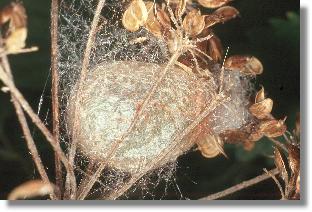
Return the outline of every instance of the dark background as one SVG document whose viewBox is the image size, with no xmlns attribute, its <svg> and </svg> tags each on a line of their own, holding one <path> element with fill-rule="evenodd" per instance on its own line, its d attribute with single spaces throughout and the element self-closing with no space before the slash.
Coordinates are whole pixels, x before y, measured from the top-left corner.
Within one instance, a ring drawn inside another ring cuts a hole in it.
<svg viewBox="0 0 312 212">
<path fill-rule="evenodd" d="M 287 122 L 289 129 L 293 129 L 296 114 L 299 110 L 300 94 L 300 34 L 299 1 L 291 0 L 236 0 L 230 4 L 234 6 L 241 12 L 241 17 L 237 19 L 216 27 L 216 34 L 221 38 L 224 47 L 230 46 L 229 54 L 247 54 L 256 56 L 261 60 L 264 66 L 264 73 L 256 79 L 256 89 L 261 85 L 265 87 L 267 95 L 274 100 L 273 115 L 278 118 L 288 117 Z M 226 151 L 230 159 L 219 157 L 212 159 L 205 159 L 197 152 L 190 153 L 180 158 L 175 178 L 176 182 L 185 198 L 196 199 L 221 190 L 262 173 L 263 168 L 273 168 L 273 161 L 268 157 L 272 152 L 272 144 L 263 138 L 249 153 L 239 146 L 226 146 Z M 29 32 L 27 46 L 36 45 L 41 49 L 37 52 L 25 55 L 10 56 L 10 61 L 17 85 L 36 112 L 42 92 L 44 99 L 41 109 L 40 116 L 48 125 L 51 121 L 50 97 L 50 35 L 49 26 L 50 2 L 46 0 L 23 0 L 28 14 L 29 22 L 28 28 Z M 25 181 L 37 178 L 35 168 L 25 144 L 20 127 L 8 94 L 0 92 L 0 199 L 5 199 L 10 190 Z M 272 179 L 227 197 L 229 199 L 276 199 L 281 198 Z M 53 155 L 49 147 L 38 131 L 30 124 L 37 145 L 50 176 L 53 176 Z M 165 199 L 179 199 L 180 195 L 174 182 L 169 187 Z M 156 197 L 164 193 L 164 186 L 160 185 L 152 190 Z M 0 1 L 1 7 L 10 1 Z"/>
</svg>

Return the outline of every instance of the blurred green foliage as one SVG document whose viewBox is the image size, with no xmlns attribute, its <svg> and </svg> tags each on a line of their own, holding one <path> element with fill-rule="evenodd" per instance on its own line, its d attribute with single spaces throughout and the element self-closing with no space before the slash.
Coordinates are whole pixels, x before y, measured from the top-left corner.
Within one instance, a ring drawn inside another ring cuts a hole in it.
<svg viewBox="0 0 312 212">
<path fill-rule="evenodd" d="M 288 117 L 287 124 L 291 130 L 294 125 L 295 116 L 300 107 L 300 44 L 300 34 L 299 1 L 269 0 L 237 0 L 232 3 L 241 13 L 240 18 L 216 27 L 216 34 L 222 39 L 224 47 L 230 47 L 229 54 L 245 54 L 254 55 L 260 59 L 264 66 L 264 74 L 256 79 L 256 89 L 263 85 L 268 96 L 274 100 L 274 106 L 273 115 L 279 118 Z M 272 152 L 272 143 L 263 138 L 249 153 L 239 146 L 226 145 L 226 149 L 229 159 L 219 157 L 209 160 L 205 159 L 197 152 L 192 152 L 180 158 L 175 179 L 184 197 L 194 199 L 199 198 L 211 193 L 219 191 L 237 183 L 262 173 L 262 168 L 269 168 L 273 166 L 272 160 L 268 157 Z M 50 124 L 50 83 L 49 72 L 50 60 L 49 1 L 23 0 L 29 17 L 29 26 L 28 46 L 36 45 L 41 49 L 37 52 L 25 55 L 9 56 L 17 85 L 36 111 L 43 92 L 44 100 L 41 109 L 40 117 Z M 34 165 L 27 149 L 8 94 L 0 93 L 0 199 L 4 199 L 10 190 L 24 181 L 37 177 Z M 272 182 L 267 181 L 228 197 L 230 199 L 272 199 L 279 198 L 278 191 L 274 190 L 275 186 Z M 49 167 L 48 172 L 53 177 L 53 160 L 52 153 L 44 140 L 29 121 L 35 139 L 37 143 L 45 165 Z M 179 198 L 176 186 L 169 186 L 166 198 Z M 156 196 L 161 196 L 164 190 L 164 184 L 152 190 Z M 10 1 L 0 1 L 0 8 Z"/>
</svg>

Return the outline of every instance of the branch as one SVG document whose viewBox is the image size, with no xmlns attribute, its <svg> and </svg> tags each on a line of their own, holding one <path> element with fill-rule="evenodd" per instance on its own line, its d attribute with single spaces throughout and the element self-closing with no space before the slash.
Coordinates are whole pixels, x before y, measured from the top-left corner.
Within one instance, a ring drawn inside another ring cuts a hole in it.
<svg viewBox="0 0 312 212">
<path fill-rule="evenodd" d="M 200 199 L 201 200 L 214 200 L 219 199 L 223 197 L 227 196 L 236 192 L 244 189 L 254 185 L 258 183 L 271 178 L 271 177 L 269 174 L 265 173 L 263 174 L 258 176 L 252 179 L 248 180 L 224 190 Z M 272 175 L 277 175 L 279 172 L 277 168 L 276 168 L 269 171 Z"/>
<path fill-rule="evenodd" d="M 53 135 L 56 141 L 60 143 L 60 125 L 59 102 L 59 97 L 58 99 L 59 94 L 58 90 L 59 84 L 59 76 L 57 67 L 58 59 L 58 43 L 57 45 L 58 37 L 58 8 L 59 10 L 58 0 L 52 0 L 51 9 L 51 60 L 52 82 L 52 91 L 51 89 L 52 97 L 52 113 Z M 61 199 L 63 182 L 62 175 L 62 167 L 60 159 L 55 152 L 55 175 L 56 185 L 59 189 L 58 190 L 58 199 Z"/>
<path fill-rule="evenodd" d="M 99 0 L 95 12 L 92 22 L 91 27 L 88 38 L 85 51 L 84 56 L 82 63 L 82 67 L 79 80 L 78 82 L 77 91 L 77 97 L 81 96 L 81 89 L 80 89 L 84 82 L 86 77 L 90 61 L 90 58 L 92 50 L 96 36 L 97 28 L 100 18 L 101 12 L 105 4 L 105 0 Z M 72 167 L 74 166 L 74 160 L 76 152 L 77 143 L 77 139 L 75 137 L 75 130 L 77 127 L 77 113 L 76 111 L 79 106 L 79 100 L 76 100 L 74 112 L 74 123 L 72 135 L 72 141 L 71 146 L 69 152 L 69 162 Z M 67 179 L 71 176 L 67 176 L 66 183 L 66 190 L 69 190 L 69 186 L 71 188 L 72 192 L 71 196 L 74 198 L 76 197 L 76 183 L 72 185 L 68 184 L 69 180 Z"/>
<path fill-rule="evenodd" d="M 6 72 L 5 73 L 3 69 L 0 69 L 0 80 L 2 80 L 4 84 L 8 87 L 11 93 L 15 98 L 20 105 L 29 116 L 34 124 L 35 124 L 42 133 L 53 148 L 53 150 L 57 153 L 65 167 L 67 172 L 74 174 L 73 169 L 69 164 L 69 163 L 64 153 L 59 144 L 54 138 L 53 136 L 41 120 L 37 115 L 32 109 L 29 104 L 25 99 L 24 97 L 16 87 L 14 83 L 8 76 Z"/>
<path fill-rule="evenodd" d="M 11 94 L 13 104 L 19 121 L 24 135 L 27 146 L 31 154 L 31 156 L 33 160 L 41 178 L 46 184 L 51 184 L 43 164 L 32 136 L 24 113 L 21 107 L 16 98 L 12 95 Z M 12 72 L 8 60 L 7 56 L 5 54 L 1 56 L 1 60 L 0 69 L 3 71 L 13 80 Z M 51 199 L 56 199 L 56 197 L 54 193 L 50 194 Z M 0 45 L 2 42 L 2 38 L 0 38 Z"/>
</svg>

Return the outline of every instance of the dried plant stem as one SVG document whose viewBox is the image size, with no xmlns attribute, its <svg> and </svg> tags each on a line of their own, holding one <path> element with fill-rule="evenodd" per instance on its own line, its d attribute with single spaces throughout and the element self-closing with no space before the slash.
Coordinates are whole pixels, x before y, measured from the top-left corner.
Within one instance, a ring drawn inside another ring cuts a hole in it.
<svg viewBox="0 0 312 212">
<path fill-rule="evenodd" d="M 2 80 L 4 84 L 8 87 L 11 93 L 15 98 L 20 105 L 29 116 L 34 124 L 35 124 L 45 137 L 52 147 L 55 152 L 57 153 L 66 169 L 67 172 L 71 172 L 73 175 L 73 168 L 70 166 L 68 161 L 64 153 L 59 144 L 54 138 L 50 131 L 49 131 L 41 120 L 37 115 L 32 109 L 28 102 L 26 101 L 24 97 L 16 87 L 14 83 L 8 76 L 6 72 L 5 73 L 3 69 L 0 69 L 0 80 Z"/>
<path fill-rule="evenodd" d="M 269 174 L 265 173 L 249 180 L 243 182 L 231 187 L 220 192 L 215 193 L 208 196 L 200 199 L 201 200 L 216 200 L 234 193 L 254 185 L 258 183 L 271 178 L 271 177 Z M 272 175 L 277 175 L 279 172 L 277 168 L 276 168 L 269 171 Z"/>
<path fill-rule="evenodd" d="M 59 76 L 57 68 L 58 58 L 58 13 L 59 5 L 58 0 L 52 0 L 51 5 L 51 61 L 52 83 L 52 91 L 51 89 L 52 97 L 52 115 L 53 135 L 56 141 L 60 144 L 60 124 L 59 103 L 59 90 L 58 92 L 59 86 Z M 55 177 L 56 185 L 58 188 L 57 195 L 58 200 L 62 198 L 63 181 L 62 174 L 62 165 L 60 159 L 55 152 Z"/>
<path fill-rule="evenodd" d="M 283 189 L 280 183 L 275 176 L 275 175 L 272 174 L 270 170 L 269 172 L 268 170 L 264 168 L 263 170 L 273 179 L 276 185 L 277 185 L 282 197 L 282 200 L 285 200 L 286 199 L 285 196 Z"/>
<path fill-rule="evenodd" d="M 80 93 L 80 89 L 86 77 L 89 65 L 90 58 L 92 50 L 96 36 L 97 28 L 100 18 L 101 12 L 105 4 L 105 0 L 99 0 L 95 11 L 90 30 L 82 63 L 82 68 L 80 73 L 80 77 L 78 83 L 77 92 L 77 97 L 79 98 L 81 91 Z M 77 142 L 77 140 L 74 131 L 72 133 L 72 139 L 71 146 L 69 152 L 69 162 L 72 167 L 74 166 L 74 160 L 76 152 Z M 67 178 L 72 177 L 76 177 L 74 176 L 67 175 L 66 183 L 65 188 L 68 191 L 70 187 L 71 193 L 71 197 L 72 199 L 76 198 L 76 192 L 77 188 L 76 183 L 69 185 L 70 180 Z M 77 114 L 76 110 L 78 109 L 79 105 L 79 100 L 80 99 L 76 100 L 74 115 L 74 123 L 73 130 L 77 128 Z"/>
<path fill-rule="evenodd" d="M 96 172 L 91 178 L 92 179 L 84 179 L 87 180 L 86 186 L 83 190 L 81 194 L 78 196 L 82 199 L 84 199 L 87 195 L 91 189 L 98 178 L 100 177 L 101 173 L 107 164 L 107 163 L 111 157 L 115 154 L 119 146 L 134 128 L 135 127 L 137 122 L 147 106 L 152 96 L 156 91 L 159 86 L 169 70 L 176 62 L 179 57 L 183 51 L 183 47 L 180 48 L 170 59 L 168 63 L 164 69 L 163 69 L 154 85 L 153 86 L 149 91 L 147 96 L 144 101 L 140 109 L 136 114 L 127 131 L 122 135 L 120 139 L 116 140 L 112 145 L 110 151 L 107 156 L 104 160 L 100 165 Z"/>
<path fill-rule="evenodd" d="M 267 137 L 267 138 L 271 141 L 277 146 L 280 148 L 281 148 L 286 152 L 288 153 L 288 149 L 287 148 L 284 144 L 277 140 L 273 138 Z"/>
<path fill-rule="evenodd" d="M 16 111 L 17 116 L 21 126 L 25 139 L 28 148 L 31 154 L 31 156 L 34 162 L 39 174 L 43 181 L 47 184 L 51 184 L 47 174 L 45 170 L 40 156 L 32 136 L 24 113 L 21 107 L 16 98 L 12 95 L 12 102 Z M 13 80 L 13 78 L 9 62 L 6 55 L 5 55 L 1 57 L 1 62 L 0 69 L 1 69 L 8 74 L 7 75 Z M 54 193 L 50 194 L 51 199 L 56 199 L 56 197 Z"/>
</svg>

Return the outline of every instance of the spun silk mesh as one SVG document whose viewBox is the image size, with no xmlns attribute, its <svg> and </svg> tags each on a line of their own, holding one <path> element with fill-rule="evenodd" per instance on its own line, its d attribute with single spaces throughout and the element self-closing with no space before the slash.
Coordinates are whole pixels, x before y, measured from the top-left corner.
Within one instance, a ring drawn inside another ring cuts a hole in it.
<svg viewBox="0 0 312 212">
<path fill-rule="evenodd" d="M 62 114 L 64 129 L 62 136 L 64 143 L 70 143 L 71 137 L 69 132 L 73 130 L 77 131 L 78 151 L 91 160 L 101 162 L 108 154 L 114 141 L 119 138 L 126 132 L 151 88 L 155 83 L 169 58 L 168 51 L 164 42 L 155 38 L 144 29 L 131 33 L 122 28 L 120 19 L 125 5 L 122 1 L 106 1 L 106 5 L 103 11 L 99 29 L 91 56 L 88 74 L 81 88 L 81 96 L 77 97 L 76 85 L 79 78 L 84 50 L 95 8 L 95 2 L 87 0 L 74 1 L 64 0 L 60 4 L 59 49 L 59 69 L 61 92 Z M 143 113 L 139 118 L 136 127 L 126 137 L 110 160 L 110 166 L 119 170 L 133 174 L 146 171 L 146 166 L 154 161 L 160 154 L 165 152 L 168 156 L 153 168 L 158 168 L 169 162 L 174 162 L 178 156 L 191 149 L 192 143 L 168 153 L 171 145 L 187 144 L 187 139 L 175 140 L 174 138 L 193 122 L 203 109 L 208 106 L 215 97 L 219 86 L 220 66 L 215 64 L 214 71 L 214 77 L 209 81 L 188 74 L 184 71 L 176 67 L 171 67 Z M 224 94 L 230 99 L 210 113 L 207 125 L 213 134 L 218 134 L 226 130 L 240 128 L 249 120 L 249 114 L 247 108 L 250 85 L 249 80 L 238 73 L 225 71 L 224 82 Z M 80 100 L 77 110 L 78 127 L 72 130 L 74 107 L 76 99 Z M 147 40 L 139 44 L 131 44 L 131 40 L 142 36 L 147 37 Z"/>
</svg>

